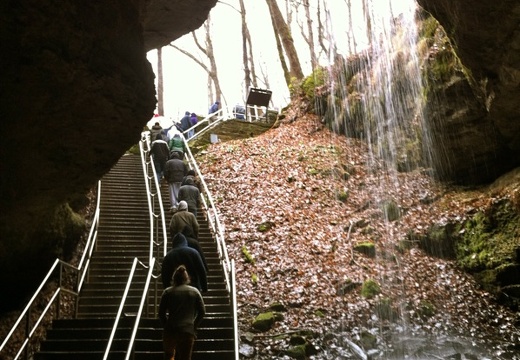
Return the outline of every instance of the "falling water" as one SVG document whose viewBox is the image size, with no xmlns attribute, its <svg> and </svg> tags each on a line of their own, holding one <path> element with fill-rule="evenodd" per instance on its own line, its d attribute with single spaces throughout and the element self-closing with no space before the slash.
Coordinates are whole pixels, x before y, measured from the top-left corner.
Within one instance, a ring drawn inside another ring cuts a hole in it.
<svg viewBox="0 0 520 360">
<path fill-rule="evenodd" d="M 355 40 L 360 34 L 351 34 L 349 39 L 355 44 L 367 44 L 360 51 L 349 56 L 341 72 L 340 84 L 330 84 L 343 92 L 344 102 L 330 104 L 334 114 L 334 128 L 339 132 L 344 132 L 347 136 L 360 137 L 365 139 L 375 157 L 385 160 L 385 166 L 397 170 L 412 166 L 416 160 L 411 158 L 411 154 L 406 151 L 406 144 L 414 144 L 418 142 L 417 128 L 421 118 L 422 83 L 416 48 L 417 28 L 415 20 L 416 5 L 414 0 L 403 0 L 395 3 L 399 3 L 399 12 L 393 8 L 391 2 L 377 1 L 367 1 L 363 10 L 364 27 L 366 31 L 361 34 L 362 40 Z M 354 79 L 344 78 L 350 74 Z M 351 85 L 353 89 L 345 91 Z M 330 89 L 334 93 L 338 89 Z"/>
<path fill-rule="evenodd" d="M 399 203 L 399 186 L 398 173 L 420 167 L 427 167 L 427 153 L 425 143 L 430 139 L 422 125 L 423 117 L 422 110 L 423 88 L 417 50 L 418 33 L 416 19 L 417 5 L 414 0 L 367 0 L 363 1 L 346 1 L 347 4 L 358 5 L 362 3 L 359 13 L 344 17 L 363 23 L 358 27 L 366 29 L 360 33 L 349 32 L 347 47 L 352 52 L 346 56 L 332 55 L 330 73 L 329 96 L 324 116 L 326 121 L 334 131 L 346 135 L 347 139 L 360 138 L 368 145 L 370 157 L 367 164 L 374 174 L 379 174 L 379 184 L 371 190 L 372 204 L 381 208 L 388 224 L 382 239 L 394 239 L 391 215 L 385 209 L 384 204 Z M 413 336 L 403 315 L 395 323 L 394 333 L 398 333 L 400 345 L 389 344 L 394 350 L 404 342 L 411 347 L 417 347 L 418 336 Z M 388 271 L 395 271 L 396 264 L 380 258 L 380 268 L 389 267 Z M 433 340 L 435 351 L 442 347 L 447 339 L 439 337 Z M 370 354 L 375 358 L 401 358 L 384 355 L 380 353 Z M 354 345 L 346 336 L 346 347 L 351 347 L 350 353 L 355 352 Z M 415 359 L 428 357 L 405 357 Z M 400 354 L 404 358 L 407 350 Z M 407 296 L 403 288 L 403 298 Z M 393 334 L 390 342 L 396 339 Z M 386 276 L 382 273 L 380 281 Z M 379 334 L 384 332 L 381 327 Z M 362 353 L 357 356 L 364 358 Z"/>
</svg>

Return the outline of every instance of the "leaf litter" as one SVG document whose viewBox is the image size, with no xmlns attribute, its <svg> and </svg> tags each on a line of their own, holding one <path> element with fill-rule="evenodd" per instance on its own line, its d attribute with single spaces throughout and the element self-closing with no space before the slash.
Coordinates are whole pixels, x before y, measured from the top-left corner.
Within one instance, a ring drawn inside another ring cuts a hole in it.
<svg viewBox="0 0 520 360">
<path fill-rule="evenodd" d="M 423 168 L 407 173 L 393 173 L 370 155 L 366 145 L 362 141 L 329 132 L 314 115 L 304 115 L 295 122 L 285 123 L 256 137 L 213 144 L 197 156 L 200 169 L 213 196 L 225 231 L 225 239 L 230 257 L 235 259 L 240 334 L 250 336 L 252 319 L 260 312 L 268 310 L 274 302 L 287 306 L 283 316 L 268 332 L 254 335 L 255 359 L 274 359 L 287 344 L 272 340 L 271 336 L 299 329 L 311 329 L 322 334 L 318 347 L 326 348 L 325 334 L 343 331 L 353 336 L 361 330 L 388 326 L 388 321 L 377 316 L 376 304 L 388 299 L 400 316 L 392 321 L 413 334 L 469 336 L 476 343 L 490 344 L 495 356 L 504 353 L 501 348 L 520 342 L 519 315 L 497 304 L 491 295 L 482 290 L 472 277 L 458 268 L 454 262 L 431 257 L 416 247 L 398 252 L 399 244 L 410 231 L 423 232 L 433 225 L 461 219 L 490 202 L 491 195 L 485 190 L 466 191 L 434 182 Z M 369 279 L 374 279 L 381 285 L 381 293 L 372 299 L 362 298 L 359 287 L 344 293 L 339 289 L 347 282 L 360 284 Z M 397 221 L 387 221 L 380 204 L 387 200 L 395 201 L 403 212 Z M 353 245 L 367 241 L 375 243 L 378 255 L 372 258 L 353 251 Z M 419 312 L 426 302 L 436 310 L 428 318 Z M 254 265 L 245 261 L 241 249 L 245 246 L 255 260 Z M 268 222 L 272 226 L 266 231 L 259 231 L 259 224 Z M 338 344 L 328 344 L 333 349 Z M 254 274 L 258 281 L 251 281 Z"/>
</svg>

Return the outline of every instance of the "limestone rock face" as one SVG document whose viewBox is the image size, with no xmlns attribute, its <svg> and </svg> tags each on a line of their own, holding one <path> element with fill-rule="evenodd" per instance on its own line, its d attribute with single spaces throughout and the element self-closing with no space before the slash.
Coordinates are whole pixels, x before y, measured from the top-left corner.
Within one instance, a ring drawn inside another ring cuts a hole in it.
<svg viewBox="0 0 520 360">
<path fill-rule="evenodd" d="M 1 73 L 0 102 L 1 131 L 0 162 L 2 169 L 0 180 L 0 255 L 0 283 L 5 284 L 4 279 L 7 273 L 19 275 L 18 281 L 25 280 L 17 268 L 21 262 L 31 263 L 34 259 L 20 256 L 28 244 L 38 242 L 43 214 L 55 214 L 58 207 L 90 189 L 140 137 L 143 127 L 152 116 L 156 105 L 154 74 L 146 56 L 148 50 L 165 45 L 200 26 L 218 0 L 137 0 L 91 1 L 64 0 L 57 2 L 34 0 L 4 1 L 0 4 L 0 69 Z M 44 263 L 48 254 L 34 254 Z"/>
<path fill-rule="evenodd" d="M 454 49 L 473 81 L 470 85 L 465 79 L 455 78 L 444 84 L 444 95 L 439 106 L 428 109 L 430 115 L 441 122 L 432 124 L 439 147 L 433 151 L 437 153 L 437 167 L 444 179 L 463 183 L 488 182 L 495 179 L 506 171 L 520 165 L 520 30 L 520 3 L 516 0 L 505 0 L 501 2 L 465 0 L 418 0 L 419 5 L 432 14 L 444 28 L 453 45 Z"/>
<path fill-rule="evenodd" d="M 0 282 L 15 302 L 15 291 L 32 271 L 31 266 L 36 260 L 44 264 L 54 261 L 55 252 L 27 254 L 26 249 L 39 240 L 50 214 L 67 213 L 57 210 L 92 187 L 139 138 L 144 125 L 152 116 L 156 103 L 153 71 L 146 58 L 146 51 L 162 46 L 199 27 L 218 0 L 127 0 L 93 1 L 62 0 L 58 2 L 35 0 L 0 1 L 0 69 L 1 75 L 0 98 L 0 163 L 2 167 L 0 181 Z M 496 176 L 520 159 L 520 34 L 519 28 L 520 4 L 517 0 L 418 0 L 419 4 L 432 13 L 447 30 L 463 63 L 471 72 L 479 88 L 470 107 L 482 111 L 475 122 L 463 122 L 463 126 L 439 127 L 448 134 L 446 144 L 456 144 L 459 135 L 475 134 L 475 139 L 485 138 L 493 130 L 493 141 L 480 149 L 479 156 L 472 156 L 471 149 L 477 142 L 470 142 L 469 153 L 454 152 L 449 160 L 458 164 L 468 163 L 468 158 L 486 171 L 486 178 Z M 458 177 L 464 169 L 446 172 L 447 177 Z M 512 160 L 505 165 L 495 161 L 505 157 Z M 34 288 L 32 283 L 25 281 L 26 288 Z M 41 272 L 34 277 L 41 281 Z"/>
</svg>

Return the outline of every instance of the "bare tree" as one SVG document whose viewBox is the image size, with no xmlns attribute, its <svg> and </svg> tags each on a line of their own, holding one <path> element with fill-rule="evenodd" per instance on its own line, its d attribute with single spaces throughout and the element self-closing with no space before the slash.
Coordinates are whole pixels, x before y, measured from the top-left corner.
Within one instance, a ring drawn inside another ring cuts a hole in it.
<svg viewBox="0 0 520 360">
<path fill-rule="evenodd" d="M 253 50 L 252 45 L 251 37 L 249 29 L 247 25 L 246 16 L 246 11 L 245 4 L 244 0 L 239 0 L 240 9 L 235 8 L 234 6 L 226 2 L 220 2 L 223 4 L 228 6 L 239 13 L 241 17 L 242 46 L 242 57 L 244 69 L 244 95 L 248 91 L 251 86 L 257 87 L 257 81 Z M 245 95 L 243 100 L 245 101 Z"/>
<path fill-rule="evenodd" d="M 330 12 L 326 5 L 326 0 L 318 0 L 317 7 L 317 13 L 318 31 L 317 38 L 320 50 L 320 54 L 325 53 L 326 58 L 329 59 L 334 58 L 337 50 L 334 40 L 333 42 L 332 32 L 330 28 L 331 24 L 330 16 Z M 326 44 L 324 40 L 328 40 Z M 322 20 L 324 15 L 324 21 Z"/>
<path fill-rule="evenodd" d="M 246 11 L 243 0 L 239 0 L 240 6 L 241 23 L 242 35 L 242 52 L 244 71 L 244 79 L 245 89 L 249 89 L 251 82 L 251 74 L 249 68 L 248 54 L 247 45 L 247 37 L 249 33 L 246 20 Z"/>
<path fill-rule="evenodd" d="M 163 82 L 163 75 L 162 54 L 162 48 L 158 48 L 157 51 L 157 56 L 158 62 L 157 66 L 158 78 L 157 92 L 158 112 L 160 115 L 164 115 L 164 106 L 163 95 L 164 91 Z"/>
<path fill-rule="evenodd" d="M 348 43 L 349 47 L 349 53 L 353 53 L 357 52 L 357 46 L 356 39 L 354 33 L 353 25 L 351 0 L 346 0 L 347 2 L 348 11 L 349 23 L 349 39 Z"/>
<path fill-rule="evenodd" d="M 210 90 L 210 96 L 211 96 L 208 100 L 208 104 L 212 104 L 216 100 L 222 101 L 222 92 L 219 81 L 217 67 L 213 49 L 213 44 L 211 38 L 211 26 L 210 28 L 211 20 L 209 15 L 207 20 L 204 24 L 205 32 L 205 43 L 206 47 L 204 48 L 201 46 L 196 37 L 195 38 L 195 42 L 197 46 L 207 57 L 210 63 L 210 73 L 208 73 L 208 85 L 210 89 L 212 89 L 211 82 L 213 83 L 215 91 L 215 96 L 212 95 Z"/>
<path fill-rule="evenodd" d="M 296 49 L 294 43 L 289 26 L 287 25 L 279 8 L 275 0 L 266 0 L 270 12 L 280 58 L 283 68 L 285 61 L 281 61 L 286 55 L 289 63 L 289 69 L 284 69 L 285 77 L 288 86 L 290 86 L 292 77 L 298 80 L 303 79 L 303 73 Z"/>
<path fill-rule="evenodd" d="M 244 0 L 239 0 L 240 5 L 240 9 L 242 28 L 242 46 L 243 54 L 244 74 L 244 78 L 245 94 L 251 86 L 258 87 L 257 82 L 256 72 L 252 47 L 251 35 L 250 34 L 246 19 L 246 11 L 245 7 Z"/>
<path fill-rule="evenodd" d="M 363 14 L 365 18 L 366 24 L 366 35 L 370 42 L 372 38 L 372 20 L 371 22 L 372 15 L 370 11 L 370 4 L 366 2 L 368 1 L 366 0 L 362 0 L 362 4 Z"/>
<path fill-rule="evenodd" d="M 273 28 L 275 39 L 278 54 L 280 62 L 284 76 L 287 86 L 290 86 L 291 80 L 291 75 L 289 69 L 289 67 L 286 62 L 282 45 L 279 36 L 277 35 L 276 26 L 272 17 L 271 16 L 271 20 Z"/>
<path fill-rule="evenodd" d="M 191 53 L 171 43 L 170 46 L 187 56 L 204 69 L 208 75 L 208 104 L 212 103 L 216 100 L 227 103 L 221 89 L 214 52 L 210 34 L 210 16 L 204 24 L 205 32 L 205 46 L 202 46 L 197 37 L 195 32 L 192 32 L 192 36 L 197 47 L 207 59 L 210 65 L 206 64 Z"/>
<path fill-rule="evenodd" d="M 252 85 L 254 87 L 258 87 L 257 82 L 257 78 L 256 71 L 253 54 L 251 37 L 249 31 L 248 31 L 246 35 L 247 35 L 247 42 L 249 51 L 248 58 L 250 62 L 251 75 Z M 247 88 L 246 86 L 246 91 L 249 90 L 248 86 Z"/>
<path fill-rule="evenodd" d="M 301 4 L 298 3 L 296 9 L 298 9 L 298 6 L 303 6 L 305 14 L 304 16 L 305 26 L 302 21 L 297 21 L 299 27 L 303 38 L 306 43 L 307 43 L 309 50 L 311 62 L 311 66 L 313 70 L 318 66 L 317 53 L 316 55 L 314 37 L 313 22 L 310 11 L 310 4 L 309 0 L 302 0 Z"/>
</svg>

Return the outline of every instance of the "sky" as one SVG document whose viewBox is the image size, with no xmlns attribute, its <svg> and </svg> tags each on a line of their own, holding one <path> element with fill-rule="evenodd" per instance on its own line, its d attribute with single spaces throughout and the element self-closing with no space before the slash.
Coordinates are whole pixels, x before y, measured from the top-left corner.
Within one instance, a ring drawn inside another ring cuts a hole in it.
<svg viewBox="0 0 520 360">
<path fill-rule="evenodd" d="M 220 82 L 225 99 L 229 108 L 238 103 L 245 103 L 247 96 L 243 83 L 243 75 L 241 25 L 238 0 L 222 0 L 211 11 L 211 34 Z M 164 117 L 179 121 L 186 111 L 193 112 L 204 116 L 215 99 L 208 99 L 208 84 L 206 72 L 191 59 L 170 46 L 162 47 L 163 60 L 164 98 Z M 278 57 L 274 35 L 266 2 L 259 0 L 251 1 L 245 0 L 246 17 L 253 44 L 257 73 L 261 71 L 267 75 L 272 93 L 273 108 L 280 109 L 289 103 L 289 94 Z M 329 28 L 331 34 L 330 38 L 338 47 L 341 53 L 346 54 L 348 46 L 348 16 L 345 1 L 339 0 L 327 0 L 327 6 L 331 8 Z M 309 52 L 298 28 L 293 28 L 293 35 L 305 76 L 311 72 Z M 396 11 L 409 5 L 415 0 L 371 0 L 373 11 L 389 14 L 390 5 Z M 353 26 L 360 47 L 364 46 L 363 34 L 365 26 L 359 11 L 360 0 L 352 0 L 353 6 L 357 12 L 353 17 L 356 22 Z M 198 54 L 191 34 L 187 34 L 172 43 L 194 54 Z M 157 75 L 157 50 L 152 50 L 146 55 Z M 204 28 L 197 29 L 199 41 L 204 44 Z M 311 14 L 316 14 L 317 10 L 315 4 L 318 0 L 311 0 Z M 285 9 L 285 1 L 277 0 L 283 13 Z M 328 59 L 321 58 L 320 64 L 325 66 L 329 63 Z M 304 15 L 303 7 L 299 12 Z M 296 21 L 292 22 L 296 27 Z"/>
</svg>

